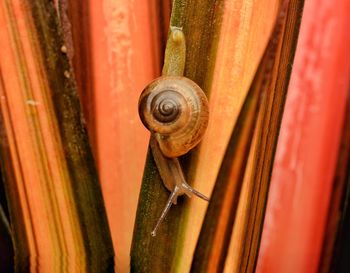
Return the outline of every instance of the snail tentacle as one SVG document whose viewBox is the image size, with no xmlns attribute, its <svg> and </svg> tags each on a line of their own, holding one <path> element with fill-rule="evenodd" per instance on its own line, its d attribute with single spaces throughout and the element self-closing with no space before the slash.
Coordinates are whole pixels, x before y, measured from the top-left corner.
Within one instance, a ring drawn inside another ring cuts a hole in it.
<svg viewBox="0 0 350 273">
<path fill-rule="evenodd" d="M 182 187 L 186 189 L 186 192 L 185 193 L 190 197 L 187 192 L 189 191 L 189 192 L 206 201 L 207 201 L 211 200 L 206 196 L 193 188 L 185 182 L 183 182 L 182 185 Z"/>
<path fill-rule="evenodd" d="M 169 197 L 165 207 L 162 212 L 160 217 L 157 222 L 155 227 L 151 233 L 152 237 L 156 236 L 156 233 L 160 225 L 164 220 L 166 216 L 172 205 L 172 204 L 176 204 L 177 196 L 178 198 L 178 193 L 180 189 L 179 189 L 176 185 L 174 189 L 171 193 Z"/>
</svg>

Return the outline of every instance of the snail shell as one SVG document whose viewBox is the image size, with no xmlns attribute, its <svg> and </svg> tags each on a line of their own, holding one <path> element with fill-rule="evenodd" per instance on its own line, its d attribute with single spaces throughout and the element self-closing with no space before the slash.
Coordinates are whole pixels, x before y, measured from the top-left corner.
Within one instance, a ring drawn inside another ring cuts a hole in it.
<svg viewBox="0 0 350 273">
<path fill-rule="evenodd" d="M 163 76 L 152 81 L 143 91 L 139 100 L 139 115 L 145 127 L 149 129 L 156 139 L 163 154 L 167 157 L 175 158 L 187 153 L 191 149 L 197 145 L 201 140 L 207 127 L 209 115 L 208 101 L 202 89 L 194 82 L 186 77 L 174 76 Z"/>
</svg>

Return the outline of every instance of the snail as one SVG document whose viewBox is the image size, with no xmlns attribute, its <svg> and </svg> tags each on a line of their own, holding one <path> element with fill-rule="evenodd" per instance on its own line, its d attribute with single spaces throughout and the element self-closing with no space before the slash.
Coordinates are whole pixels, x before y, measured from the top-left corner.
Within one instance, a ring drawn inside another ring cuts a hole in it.
<svg viewBox="0 0 350 273">
<path fill-rule="evenodd" d="M 193 194 L 209 202 L 207 197 L 194 189 L 186 182 L 178 157 L 184 155 L 198 144 L 201 140 L 204 134 L 208 124 L 209 114 L 208 101 L 202 89 L 193 81 L 183 76 L 162 76 L 151 82 L 142 92 L 139 101 L 139 113 L 141 120 L 144 125 L 151 133 L 150 147 L 159 172 L 165 186 L 171 193 L 164 209 L 152 233 L 154 237 L 160 224 L 164 219 L 172 204 L 176 204 L 178 196 L 185 194 L 191 198 Z"/>
</svg>

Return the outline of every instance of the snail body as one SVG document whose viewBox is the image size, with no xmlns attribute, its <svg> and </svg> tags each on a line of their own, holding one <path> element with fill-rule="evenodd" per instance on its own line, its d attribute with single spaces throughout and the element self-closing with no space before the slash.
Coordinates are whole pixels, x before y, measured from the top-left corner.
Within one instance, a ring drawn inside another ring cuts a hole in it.
<svg viewBox="0 0 350 273">
<path fill-rule="evenodd" d="M 186 77 L 174 76 L 163 76 L 150 83 L 143 91 L 140 97 L 139 104 L 139 112 L 141 120 L 147 129 L 148 128 L 157 141 L 162 152 L 166 157 L 175 158 L 185 154 L 197 145 L 201 140 L 207 127 L 209 117 L 208 102 L 204 93 L 196 83 Z"/>
<path fill-rule="evenodd" d="M 171 193 L 158 221 L 154 229 L 151 233 L 154 237 L 160 224 L 165 218 L 172 204 L 176 204 L 178 196 L 185 194 L 190 197 L 194 194 L 198 197 L 209 202 L 209 198 L 192 188 L 186 181 L 178 157 L 183 155 L 196 146 L 201 140 L 206 130 L 208 124 L 209 112 L 208 101 L 203 91 L 196 83 L 189 79 L 182 76 L 185 68 L 186 52 L 186 44 L 184 34 L 181 27 L 170 26 L 170 31 L 165 52 L 165 58 L 162 72 L 163 76 L 156 79 L 149 84 L 143 91 L 140 96 L 138 108 L 140 117 L 142 122 L 151 133 L 150 144 L 153 157 L 164 185 Z"/>
</svg>

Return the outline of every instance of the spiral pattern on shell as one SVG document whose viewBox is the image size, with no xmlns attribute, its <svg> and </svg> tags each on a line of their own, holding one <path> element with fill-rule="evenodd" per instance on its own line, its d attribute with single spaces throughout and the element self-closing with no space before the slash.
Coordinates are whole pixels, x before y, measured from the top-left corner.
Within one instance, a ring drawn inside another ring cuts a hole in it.
<svg viewBox="0 0 350 273">
<path fill-rule="evenodd" d="M 208 124 L 208 119 L 209 115 L 207 98 L 199 86 L 191 80 L 185 77 L 169 76 L 165 76 L 157 79 L 150 83 L 143 91 L 139 100 L 139 114 L 143 123 L 151 132 L 155 136 L 164 155 L 168 157 L 177 157 L 186 153 L 200 142 Z"/>
<path fill-rule="evenodd" d="M 162 123 L 170 123 L 175 121 L 181 114 L 181 102 L 182 98 L 178 96 L 180 95 L 179 94 L 170 90 L 165 90 L 154 97 L 151 103 L 151 110 L 153 115 L 156 120 Z"/>
</svg>

